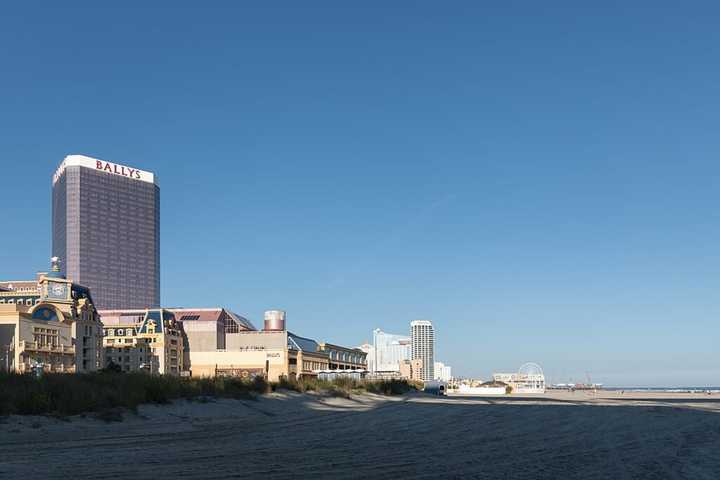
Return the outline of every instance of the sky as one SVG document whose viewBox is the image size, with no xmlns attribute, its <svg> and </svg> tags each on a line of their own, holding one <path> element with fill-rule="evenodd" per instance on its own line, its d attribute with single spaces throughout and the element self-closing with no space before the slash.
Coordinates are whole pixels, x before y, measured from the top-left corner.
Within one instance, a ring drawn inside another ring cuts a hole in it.
<svg viewBox="0 0 720 480">
<path fill-rule="evenodd" d="M 432 319 L 436 332 L 436 358 L 452 366 L 454 375 L 488 378 L 493 372 L 515 372 L 524 362 L 539 362 L 550 382 L 591 381 L 620 386 L 720 385 L 720 217 L 718 199 L 720 136 L 720 6 L 713 2 L 603 2 L 594 6 L 570 2 L 305 2 L 164 2 L 5 4 L 0 21 L 0 279 L 31 278 L 50 264 L 51 175 L 67 154 L 82 154 L 155 172 L 161 187 L 161 292 L 163 306 L 225 306 L 261 324 L 264 309 L 286 309 L 289 329 L 301 335 L 352 346 L 371 340 L 373 328 L 408 334 L 411 319 Z"/>
</svg>

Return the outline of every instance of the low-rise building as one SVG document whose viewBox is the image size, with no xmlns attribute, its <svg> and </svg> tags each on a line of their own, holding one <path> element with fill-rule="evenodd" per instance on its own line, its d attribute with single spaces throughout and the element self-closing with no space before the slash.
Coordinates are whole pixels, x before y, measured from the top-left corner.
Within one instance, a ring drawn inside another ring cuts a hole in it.
<svg viewBox="0 0 720 480">
<path fill-rule="evenodd" d="M 172 312 L 164 309 L 149 309 L 145 310 L 106 310 L 100 312 L 104 328 L 105 363 L 107 367 L 115 365 L 122 371 L 143 371 L 156 374 L 180 375 L 184 370 L 185 339 L 180 323 L 176 321 L 175 316 Z"/>
<path fill-rule="evenodd" d="M 297 378 L 317 375 L 317 371 L 329 369 L 328 355 L 324 352 L 319 351 L 319 345 L 313 340 L 299 336 L 287 331 L 243 331 L 232 333 L 222 332 L 223 341 L 213 345 L 216 337 L 207 331 L 200 331 L 184 321 L 188 341 L 189 367 L 192 376 L 234 376 L 248 378 L 261 375 L 271 381 L 278 381 L 281 377 Z"/>
<path fill-rule="evenodd" d="M 21 373 L 37 371 L 75 373 L 95 371 L 103 367 L 102 348 L 102 327 L 89 290 L 85 287 L 74 283 L 61 275 L 58 258 L 53 258 L 52 272 L 40 274 L 36 281 L 0 282 L 0 369 Z"/>
<path fill-rule="evenodd" d="M 510 386 L 514 393 L 544 393 L 546 388 L 544 374 L 541 367 L 535 363 L 525 363 L 519 369 L 517 373 L 494 373 L 492 376 L 494 382 L 502 382 Z"/>
<path fill-rule="evenodd" d="M 328 343 L 320 343 L 318 347 L 321 352 L 327 353 L 328 357 L 330 370 L 363 370 L 367 369 L 367 354 L 358 348 L 350 348 Z"/>
<path fill-rule="evenodd" d="M 415 381 L 424 381 L 424 370 L 423 372 L 424 364 L 423 359 L 418 358 L 418 359 L 409 360 L 405 360 L 400 363 L 400 378 Z"/>
<path fill-rule="evenodd" d="M 192 376 L 236 376 L 246 378 L 262 376 L 271 381 L 277 381 L 282 377 L 289 378 L 316 377 L 320 371 L 340 369 L 366 369 L 365 355 L 361 350 L 325 343 L 321 344 L 312 339 L 297 335 L 285 329 L 285 312 L 275 310 L 266 312 L 263 330 L 257 330 L 247 319 L 223 309 L 215 309 L 213 314 L 179 314 L 178 309 L 173 309 L 183 327 L 187 340 L 187 356 L 189 369 Z"/>
</svg>

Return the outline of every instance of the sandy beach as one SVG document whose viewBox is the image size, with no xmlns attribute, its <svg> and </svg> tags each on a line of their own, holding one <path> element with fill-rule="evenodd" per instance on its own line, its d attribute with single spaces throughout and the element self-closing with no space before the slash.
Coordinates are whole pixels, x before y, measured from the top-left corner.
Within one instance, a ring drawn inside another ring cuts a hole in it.
<svg viewBox="0 0 720 480">
<path fill-rule="evenodd" d="M 358 395 L 348 399 L 289 393 L 270 394 L 255 401 L 222 400 L 141 407 L 137 415 L 126 413 L 122 421 L 107 422 L 89 417 L 64 420 L 41 417 L 8 417 L 0 419 L 0 478 L 174 478 L 454 478 L 711 479 L 720 478 L 720 395 L 665 393 L 555 392 L 544 395 L 517 397 L 436 397 L 420 394 L 398 397 Z"/>
</svg>

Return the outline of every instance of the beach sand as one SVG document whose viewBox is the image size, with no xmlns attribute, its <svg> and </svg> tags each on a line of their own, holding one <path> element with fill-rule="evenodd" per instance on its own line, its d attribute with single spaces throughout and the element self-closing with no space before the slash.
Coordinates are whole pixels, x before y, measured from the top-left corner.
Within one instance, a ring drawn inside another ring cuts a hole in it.
<svg viewBox="0 0 720 480">
<path fill-rule="evenodd" d="M 399 397 L 354 394 L 350 400 L 309 394 L 277 393 L 253 401 L 221 400 L 206 402 L 179 402 L 167 406 L 142 406 L 137 414 L 124 413 L 124 421 L 108 422 L 89 417 L 64 420 L 41 417 L 0 417 L 0 478 L 17 479 L 56 478 L 126 478 L 130 479 L 225 478 L 436 478 L 569 479 L 720 479 L 720 394 L 552 392 L 546 395 L 497 397 L 437 397 L 421 394 Z"/>
</svg>

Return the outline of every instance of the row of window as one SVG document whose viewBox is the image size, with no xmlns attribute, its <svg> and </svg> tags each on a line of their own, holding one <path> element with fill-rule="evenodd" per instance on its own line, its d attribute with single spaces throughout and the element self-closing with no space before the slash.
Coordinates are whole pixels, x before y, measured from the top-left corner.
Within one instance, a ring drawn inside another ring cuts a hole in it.
<svg viewBox="0 0 720 480">
<path fill-rule="evenodd" d="M 323 363 L 314 361 L 303 361 L 303 370 L 308 371 L 312 371 L 321 370 L 325 368 L 327 366 Z"/>
<path fill-rule="evenodd" d="M 122 328 L 116 329 L 104 329 L 104 336 L 132 336 L 136 335 L 136 330 L 133 328 L 122 329 Z"/>
<path fill-rule="evenodd" d="M 126 344 L 132 344 L 134 343 L 134 339 L 130 338 L 120 339 L 118 339 L 111 338 L 106 341 L 110 344 L 116 344 L 116 339 L 118 344 L 122 344 L 123 342 Z"/>
<path fill-rule="evenodd" d="M 57 346 L 59 343 L 59 333 L 57 329 L 48 328 L 34 327 L 33 330 L 33 341 L 39 345 L 46 346 Z"/>
<path fill-rule="evenodd" d="M 358 354 L 351 354 L 347 352 L 340 352 L 331 350 L 329 355 L 330 359 L 347 362 L 354 363 L 362 363 L 362 356 Z"/>
<path fill-rule="evenodd" d="M 18 300 L 11 298 L 12 299 L 7 299 L 7 303 L 5 298 L 0 298 L 0 304 L 16 304 L 20 305 L 24 304 L 28 306 L 31 306 L 40 303 L 40 299 L 29 299 L 31 298 L 25 299 L 16 299 Z"/>
<path fill-rule="evenodd" d="M 115 352 L 123 354 L 129 350 L 125 347 L 105 347 L 106 354 L 111 354 Z M 139 353 L 148 352 L 148 353 L 152 352 L 153 354 L 157 353 L 155 348 L 145 348 L 141 347 L 131 350 Z"/>
<path fill-rule="evenodd" d="M 29 287 L 13 288 L 11 283 L 6 287 L 15 292 L 32 292 L 39 291 L 42 289 L 39 285 L 35 287 Z"/>
</svg>

